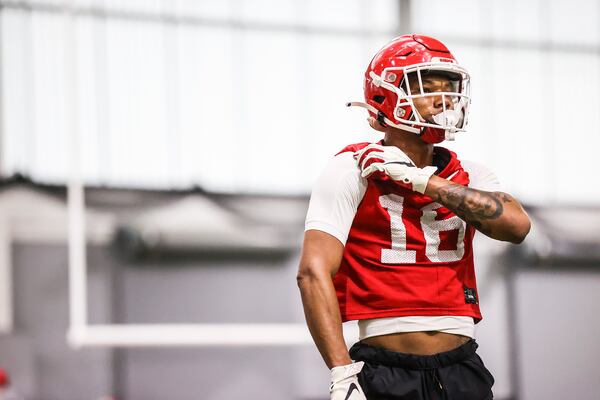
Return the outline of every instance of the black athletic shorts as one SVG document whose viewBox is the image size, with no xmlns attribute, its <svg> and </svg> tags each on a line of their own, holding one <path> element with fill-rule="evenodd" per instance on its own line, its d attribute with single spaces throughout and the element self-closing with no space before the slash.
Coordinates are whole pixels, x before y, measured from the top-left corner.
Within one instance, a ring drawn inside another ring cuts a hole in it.
<svg viewBox="0 0 600 400">
<path fill-rule="evenodd" d="M 360 342 L 353 345 L 349 352 L 352 359 L 366 362 L 358 378 L 368 400 L 489 400 L 493 398 L 492 389 L 494 379 L 476 352 L 478 346 L 473 338 L 466 343 L 459 347 L 450 351 L 428 356 L 422 356 L 395 352 L 381 348 L 367 345 Z"/>
</svg>

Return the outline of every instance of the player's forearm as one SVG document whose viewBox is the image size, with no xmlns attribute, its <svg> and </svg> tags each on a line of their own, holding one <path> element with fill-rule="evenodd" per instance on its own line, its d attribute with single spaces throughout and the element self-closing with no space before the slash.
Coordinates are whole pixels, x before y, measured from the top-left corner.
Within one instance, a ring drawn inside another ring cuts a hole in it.
<svg viewBox="0 0 600 400">
<path fill-rule="evenodd" d="M 342 324 L 335 290 L 330 275 L 312 271 L 308 268 L 301 268 L 304 272 L 298 274 L 298 285 L 300 289 L 307 324 L 314 341 L 328 368 L 349 364 L 352 362 L 347 349 L 343 335 Z"/>
<path fill-rule="evenodd" d="M 511 196 L 502 192 L 489 192 L 473 189 L 453 183 L 445 179 L 433 175 L 429 180 L 425 194 L 452 211 L 462 219 L 483 233 L 495 239 L 516 243 L 522 242 L 530 230 L 530 222 L 529 218 L 519 203 Z"/>
</svg>

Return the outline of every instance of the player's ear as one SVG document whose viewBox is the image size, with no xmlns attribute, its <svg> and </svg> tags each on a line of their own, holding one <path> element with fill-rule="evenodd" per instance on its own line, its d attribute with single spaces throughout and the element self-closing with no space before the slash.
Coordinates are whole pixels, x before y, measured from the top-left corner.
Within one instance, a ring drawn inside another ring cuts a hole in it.
<svg viewBox="0 0 600 400">
<path fill-rule="evenodd" d="M 381 132 L 385 132 L 385 127 L 376 119 L 372 117 L 368 117 L 368 119 L 367 119 L 370 126 L 374 129 Z"/>
</svg>

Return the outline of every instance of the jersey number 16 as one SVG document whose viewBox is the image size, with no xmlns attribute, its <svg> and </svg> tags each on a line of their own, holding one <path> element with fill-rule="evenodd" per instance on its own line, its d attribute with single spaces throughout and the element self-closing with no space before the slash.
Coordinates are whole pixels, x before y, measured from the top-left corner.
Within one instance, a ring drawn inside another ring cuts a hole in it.
<svg viewBox="0 0 600 400">
<path fill-rule="evenodd" d="M 422 213 L 420 224 L 425 240 L 425 256 L 432 262 L 451 262 L 461 260 L 464 254 L 465 222 L 455 215 L 443 220 L 436 220 L 437 213 L 436 209 L 443 207 L 437 203 L 431 203 L 421 209 Z M 390 264 L 415 263 L 417 250 L 407 250 L 407 230 L 402 218 L 404 197 L 394 194 L 379 196 L 380 205 L 389 212 L 391 224 L 391 249 L 381 249 L 381 262 Z M 440 250 L 441 239 L 440 232 L 458 230 L 456 250 Z"/>
</svg>

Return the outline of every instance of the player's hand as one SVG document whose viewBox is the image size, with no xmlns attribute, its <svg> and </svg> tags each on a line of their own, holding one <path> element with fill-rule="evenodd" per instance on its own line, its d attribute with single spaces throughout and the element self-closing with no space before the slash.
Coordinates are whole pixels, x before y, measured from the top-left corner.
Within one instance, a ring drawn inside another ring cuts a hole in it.
<svg viewBox="0 0 600 400">
<path fill-rule="evenodd" d="M 357 376 L 363 368 L 364 362 L 360 361 L 348 365 L 331 368 L 331 377 L 330 400 L 366 400 L 363 390 L 359 384 Z"/>
<path fill-rule="evenodd" d="M 420 193 L 424 193 L 430 178 L 435 172 L 437 168 L 430 166 L 422 168 L 418 168 L 404 152 L 395 146 L 384 146 L 377 144 L 371 144 L 353 154 L 361 171 L 361 175 L 366 178 L 370 176 L 377 171 L 382 172 L 396 181 L 403 183 L 413 190 Z"/>
</svg>

